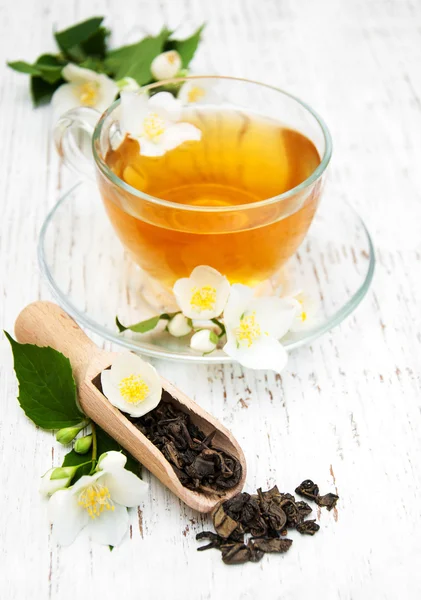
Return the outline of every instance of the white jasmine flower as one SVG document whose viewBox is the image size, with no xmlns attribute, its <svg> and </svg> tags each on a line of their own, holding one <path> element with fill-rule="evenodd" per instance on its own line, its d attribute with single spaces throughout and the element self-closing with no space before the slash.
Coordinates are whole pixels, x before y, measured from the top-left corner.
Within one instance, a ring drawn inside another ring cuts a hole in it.
<svg viewBox="0 0 421 600">
<path fill-rule="evenodd" d="M 175 78 L 182 66 L 182 61 L 179 53 L 174 50 L 169 50 L 171 51 L 164 52 L 155 57 L 151 64 L 150 70 L 155 80 L 161 80 L 170 79 Z"/>
<path fill-rule="evenodd" d="M 143 360 L 137 355 L 130 353 L 121 353 L 114 361 L 110 369 L 106 370 L 101 373 L 101 381 L 103 392 L 107 399 L 117 408 L 133 417 L 139 417 L 150 411 L 156 407 L 161 399 L 162 391 L 162 387 L 160 378 L 153 366 Z"/>
<path fill-rule="evenodd" d="M 317 318 L 320 308 L 320 302 L 317 296 L 300 290 L 293 293 L 292 296 L 298 303 L 298 310 L 289 331 L 297 332 L 312 328 L 316 324 Z"/>
<path fill-rule="evenodd" d="M 220 316 L 227 302 L 230 291 L 230 285 L 226 277 L 222 275 L 216 270 L 208 266 L 198 266 L 192 272 L 189 278 L 184 278 L 177 280 L 173 288 L 177 303 L 184 315 L 193 319 L 210 319 Z"/>
<path fill-rule="evenodd" d="M 75 473 L 75 467 L 60 467 L 58 468 L 51 468 L 42 476 L 39 491 L 42 496 L 50 496 L 59 490 L 68 487 Z"/>
<path fill-rule="evenodd" d="M 178 98 L 184 105 L 204 103 L 215 103 L 220 100 L 214 89 L 214 83 L 212 79 L 193 79 L 188 80 L 183 84 L 178 93 Z"/>
<path fill-rule="evenodd" d="M 123 90 L 131 92 L 136 92 L 142 88 L 139 85 L 136 80 L 130 77 L 124 77 L 116 82 L 116 86 L 117 84 L 119 91 Z"/>
<path fill-rule="evenodd" d="M 138 505 L 147 492 L 148 485 L 131 472 L 124 468 L 127 459 L 122 453 L 111 451 L 101 458 L 96 471 L 93 475 L 81 477 L 73 486 L 67 489 L 57 491 L 51 498 L 48 505 L 50 520 L 53 525 L 53 534 L 59 544 L 64 545 L 71 544 L 81 530 L 85 529 L 93 540 L 100 543 L 115 546 L 120 543 L 127 530 L 129 521 L 126 507 L 133 507 Z"/>
<path fill-rule="evenodd" d="M 119 90 L 117 85 L 114 81 L 104 74 L 99 74 L 91 70 L 70 63 L 63 68 L 62 73 L 63 77 L 69 82 L 60 86 L 54 93 L 52 97 L 53 111 L 58 116 L 71 109 L 84 106 L 96 109 L 101 113 L 105 111 L 114 100 Z"/>
<path fill-rule="evenodd" d="M 133 93 L 122 90 L 121 95 L 120 120 L 121 133 L 128 135 L 139 142 L 140 148 L 140 154 L 147 156 L 161 156 L 185 142 L 192 141 L 199 141 L 201 137 L 201 130 L 189 123 L 178 122 L 181 116 L 181 103 L 168 92 L 159 92 L 150 98 L 144 93 Z"/>
<path fill-rule="evenodd" d="M 182 337 L 188 334 L 192 331 L 192 327 L 191 320 L 181 313 L 177 313 L 168 323 L 167 327 L 170 334 L 176 337 Z"/>
<path fill-rule="evenodd" d="M 227 336 L 227 343 L 224 347 L 225 352 L 244 366 L 253 369 L 268 369 L 280 372 L 285 366 L 287 362 L 287 354 L 279 339 L 283 337 L 290 328 L 297 310 L 297 303 L 294 299 L 271 297 L 254 297 L 252 288 L 239 284 L 234 284 L 231 288 L 231 293 L 224 312 L 224 317 Z"/>
<path fill-rule="evenodd" d="M 196 332 L 192 337 L 190 343 L 190 347 L 194 350 L 204 353 L 210 353 L 216 349 L 219 338 L 214 332 L 207 329 L 203 329 Z"/>
</svg>

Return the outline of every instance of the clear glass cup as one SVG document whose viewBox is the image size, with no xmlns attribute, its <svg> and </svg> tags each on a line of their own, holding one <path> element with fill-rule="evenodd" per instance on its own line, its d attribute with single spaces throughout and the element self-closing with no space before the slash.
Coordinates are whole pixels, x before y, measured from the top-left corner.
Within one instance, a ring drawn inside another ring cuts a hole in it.
<svg viewBox="0 0 421 600">
<path fill-rule="evenodd" d="M 170 89 L 175 94 L 182 86 L 205 91 L 201 94 L 193 93 L 183 106 L 182 119 L 202 128 L 203 140 L 191 142 L 169 151 L 164 158 L 133 159 L 133 164 L 124 162 L 126 155 L 115 156 L 116 140 L 120 141 L 120 100 L 115 101 L 102 116 L 92 109 L 84 107 L 70 111 L 59 120 L 55 132 L 56 145 L 65 162 L 84 176 L 95 177 L 109 218 L 122 243 L 142 270 L 165 287 L 170 288 L 178 278 L 186 276 L 198 265 L 210 265 L 228 277 L 230 281 L 254 285 L 274 276 L 294 253 L 305 237 L 320 200 L 323 179 L 332 151 L 330 134 L 322 119 L 306 104 L 288 93 L 268 85 L 240 79 L 220 77 L 196 77 L 156 83 L 143 88 L 139 93 L 151 95 Z M 302 145 L 306 139 L 317 152 L 317 161 L 300 181 L 299 174 L 309 168 L 304 162 L 309 146 L 300 146 L 296 140 Z M 92 137 L 92 157 L 81 151 L 81 141 L 87 136 Z M 271 160 L 279 152 L 277 131 L 282 139 L 282 151 L 285 155 L 279 164 Z M 158 183 L 166 179 L 171 172 L 172 189 L 160 190 Z M 189 162 L 190 153 L 195 158 Z"/>
</svg>

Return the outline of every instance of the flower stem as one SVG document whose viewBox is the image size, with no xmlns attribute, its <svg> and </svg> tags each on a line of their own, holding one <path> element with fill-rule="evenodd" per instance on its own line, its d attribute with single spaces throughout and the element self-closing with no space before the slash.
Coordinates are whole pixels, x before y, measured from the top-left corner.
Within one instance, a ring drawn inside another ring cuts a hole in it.
<svg viewBox="0 0 421 600">
<path fill-rule="evenodd" d="M 91 454 L 92 466 L 91 473 L 93 472 L 96 466 L 97 454 L 97 442 L 96 427 L 93 421 L 91 423 L 92 433 L 91 431 L 92 437 L 92 456 Z"/>
<path fill-rule="evenodd" d="M 216 318 L 212 318 L 211 321 L 218 326 L 221 330 L 221 332 L 218 337 L 221 338 L 225 335 L 226 331 L 226 329 L 224 325 L 221 321 Z"/>
</svg>

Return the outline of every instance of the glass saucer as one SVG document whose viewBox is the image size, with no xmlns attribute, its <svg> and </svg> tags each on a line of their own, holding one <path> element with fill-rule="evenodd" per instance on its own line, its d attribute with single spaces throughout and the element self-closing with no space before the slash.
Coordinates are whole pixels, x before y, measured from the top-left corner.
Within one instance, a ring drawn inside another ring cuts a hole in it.
<svg viewBox="0 0 421 600">
<path fill-rule="evenodd" d="M 151 306 L 151 298 L 159 299 L 162 308 L 167 308 L 165 298 L 158 297 L 145 276 L 123 249 L 108 220 L 98 191 L 93 183 L 81 182 L 65 193 L 48 215 L 41 229 L 38 252 L 41 269 L 60 305 L 79 323 L 106 339 L 139 353 L 153 357 L 198 363 L 231 363 L 232 359 L 219 350 L 205 357 L 190 349 L 188 341 L 173 337 L 163 330 L 144 334 L 119 334 L 114 320 L 117 314 L 123 324 L 135 323 L 164 311 Z M 289 286 L 306 291 L 315 291 L 321 302 L 319 316 L 312 327 L 287 336 L 282 341 L 289 351 L 309 343 L 340 323 L 356 308 L 365 295 L 372 280 L 375 262 L 373 245 L 365 224 L 355 210 L 335 193 L 332 187 L 325 195 L 305 241 L 284 270 L 281 279 L 287 280 Z M 279 284 L 279 278 L 272 286 Z"/>
</svg>

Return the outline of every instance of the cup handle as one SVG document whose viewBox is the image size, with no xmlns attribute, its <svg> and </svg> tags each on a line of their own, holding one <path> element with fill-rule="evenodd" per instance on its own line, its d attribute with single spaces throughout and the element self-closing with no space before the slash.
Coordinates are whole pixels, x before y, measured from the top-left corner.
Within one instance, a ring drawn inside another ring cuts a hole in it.
<svg viewBox="0 0 421 600">
<path fill-rule="evenodd" d="M 61 116 L 55 125 L 53 134 L 54 140 L 58 153 L 63 159 L 64 164 L 71 169 L 89 179 L 94 180 L 95 178 L 94 165 L 92 151 L 92 136 L 97 123 L 100 117 L 100 113 L 96 110 L 88 107 L 79 107 L 68 111 Z"/>
</svg>

